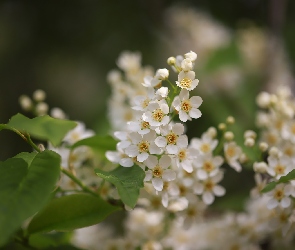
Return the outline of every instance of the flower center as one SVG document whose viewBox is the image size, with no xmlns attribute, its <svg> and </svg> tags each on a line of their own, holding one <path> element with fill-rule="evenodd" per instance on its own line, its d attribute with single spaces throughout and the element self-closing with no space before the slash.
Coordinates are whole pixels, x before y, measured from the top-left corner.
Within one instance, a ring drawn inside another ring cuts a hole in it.
<svg viewBox="0 0 295 250">
<path fill-rule="evenodd" d="M 150 126 L 149 122 L 143 121 L 141 123 L 141 130 L 145 129 L 149 129 L 150 127 Z"/>
<path fill-rule="evenodd" d="M 186 77 L 184 78 L 180 81 L 180 85 L 184 88 L 190 88 L 191 86 L 192 80 L 189 78 Z"/>
<path fill-rule="evenodd" d="M 182 161 L 182 160 L 186 159 L 186 152 L 183 148 L 182 150 L 180 150 L 178 154 L 178 158 Z"/>
<path fill-rule="evenodd" d="M 274 194 L 275 199 L 279 200 L 279 201 L 284 197 L 284 193 L 283 190 L 279 190 L 281 189 L 277 190 L 276 190 Z"/>
<path fill-rule="evenodd" d="M 149 142 L 147 141 L 143 141 L 138 144 L 138 149 L 140 153 L 145 152 L 147 152 L 149 149 Z"/>
<path fill-rule="evenodd" d="M 213 162 L 204 162 L 203 167 L 203 169 L 207 172 L 212 172 L 210 171 L 214 170 L 215 167 L 214 166 L 212 163 Z"/>
<path fill-rule="evenodd" d="M 142 102 L 142 108 L 146 108 L 149 104 L 149 100 L 150 101 L 148 98 L 146 99 Z"/>
<path fill-rule="evenodd" d="M 207 143 L 203 143 L 200 148 L 201 151 L 205 153 L 209 152 L 210 151 L 210 147 Z"/>
<path fill-rule="evenodd" d="M 155 121 L 161 122 L 165 115 L 161 109 L 155 109 L 157 110 L 153 111 L 152 116 Z"/>
<path fill-rule="evenodd" d="M 213 187 L 214 187 L 214 183 L 210 180 L 208 180 L 204 183 L 204 187 L 206 191 L 212 191 Z"/>
<path fill-rule="evenodd" d="M 181 105 L 181 109 L 187 113 L 191 110 L 192 107 L 190 101 L 189 100 L 185 100 L 183 101 L 182 101 Z"/>
<path fill-rule="evenodd" d="M 174 133 L 172 132 L 170 132 L 166 137 L 168 145 L 169 144 L 176 144 L 178 136 Z"/>
<path fill-rule="evenodd" d="M 291 127 L 291 130 L 292 134 L 295 134 L 295 125 L 294 123 Z"/>
<path fill-rule="evenodd" d="M 152 173 L 153 171 L 153 176 L 159 178 L 161 178 L 163 173 L 163 169 L 158 165 L 156 165 L 153 169 Z"/>
<path fill-rule="evenodd" d="M 226 151 L 226 155 L 231 158 L 235 156 L 235 148 L 233 147 L 228 147 Z"/>
<path fill-rule="evenodd" d="M 279 165 L 277 165 L 274 170 L 276 171 L 274 172 L 278 175 L 283 175 L 285 171 L 285 166 Z"/>
</svg>

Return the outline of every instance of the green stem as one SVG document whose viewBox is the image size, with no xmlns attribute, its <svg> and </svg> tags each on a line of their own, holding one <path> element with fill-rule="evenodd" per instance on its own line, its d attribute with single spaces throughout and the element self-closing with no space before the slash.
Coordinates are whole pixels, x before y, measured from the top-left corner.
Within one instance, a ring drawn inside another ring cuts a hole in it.
<svg viewBox="0 0 295 250">
<path fill-rule="evenodd" d="M 166 80 L 171 86 L 175 93 L 176 86 L 173 84 L 172 83 L 169 79 L 166 79 Z"/>
<path fill-rule="evenodd" d="M 61 167 L 61 171 L 66 175 L 79 186 L 82 190 L 95 196 L 98 196 L 98 194 L 93 191 L 85 185 L 75 176 L 67 170 Z"/>
</svg>

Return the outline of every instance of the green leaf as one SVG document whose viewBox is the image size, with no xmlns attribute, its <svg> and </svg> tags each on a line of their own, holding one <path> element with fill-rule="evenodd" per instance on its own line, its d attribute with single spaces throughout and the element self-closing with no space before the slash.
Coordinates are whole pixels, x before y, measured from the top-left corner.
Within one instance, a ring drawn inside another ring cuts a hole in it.
<svg viewBox="0 0 295 250">
<path fill-rule="evenodd" d="M 285 183 L 290 181 L 291 180 L 295 179 L 295 169 L 294 169 L 285 176 L 283 176 L 279 179 L 278 183 Z"/>
<path fill-rule="evenodd" d="M 275 182 L 271 182 L 267 184 L 261 191 L 263 193 L 264 193 L 268 192 L 272 190 L 276 187 L 277 183 Z"/>
<path fill-rule="evenodd" d="M 58 146 L 66 134 L 77 125 L 74 121 L 55 119 L 47 115 L 42 116 L 30 119 L 25 116 L 21 114 L 17 114 L 11 118 L 7 125 L 1 123 L 0 129 L 8 129 L 12 130 L 15 129 L 29 134 L 38 139 L 50 141 L 54 146 Z"/>
<path fill-rule="evenodd" d="M 135 166 L 128 168 L 120 166 L 114 170 L 110 172 L 106 172 L 99 169 L 95 169 L 96 174 L 100 177 L 110 182 L 115 185 L 122 200 L 125 204 L 132 208 L 136 205 L 140 190 L 143 186 L 143 181 L 145 177 L 145 173 L 140 167 L 135 165 Z"/>
<path fill-rule="evenodd" d="M 117 141 L 113 138 L 110 136 L 104 136 L 97 135 L 87 138 L 81 140 L 72 145 L 71 148 L 72 149 L 76 148 L 80 146 L 87 146 L 92 148 L 92 149 L 100 151 L 104 153 L 105 151 L 110 150 L 115 150 L 116 148 Z"/>
<path fill-rule="evenodd" d="M 10 235 L 16 231 L 20 227 L 24 220 L 31 216 L 45 206 L 52 192 L 59 177 L 60 169 L 60 156 L 52 151 L 46 150 L 37 154 L 31 154 L 32 160 L 30 166 L 27 164 L 29 158 L 28 155 L 20 155 L 24 158 L 12 158 L 0 163 L 0 242 L 0 246 L 4 244 L 9 239 Z"/>
<path fill-rule="evenodd" d="M 28 227 L 28 233 L 30 234 L 44 232 L 49 232 L 53 230 L 60 231 L 74 230 L 75 229 L 90 226 L 98 223 L 105 219 L 109 215 L 114 212 L 120 209 L 119 207 L 115 207 L 106 202 L 100 198 L 92 195 L 86 194 L 74 194 L 54 199 L 42 210 L 33 218 Z"/>
<path fill-rule="evenodd" d="M 26 152 L 22 152 L 17 155 L 12 158 L 20 158 L 24 160 L 27 164 L 29 166 L 30 166 L 33 160 L 38 153 L 36 152 L 32 152 L 30 153 Z"/>
<path fill-rule="evenodd" d="M 285 176 L 280 177 L 280 179 L 276 182 L 274 181 L 267 184 L 261 192 L 264 193 L 268 192 L 272 190 L 276 187 L 277 184 L 282 183 L 286 183 L 290 181 L 290 180 L 294 180 L 295 178 L 295 169 L 294 169 Z"/>
</svg>

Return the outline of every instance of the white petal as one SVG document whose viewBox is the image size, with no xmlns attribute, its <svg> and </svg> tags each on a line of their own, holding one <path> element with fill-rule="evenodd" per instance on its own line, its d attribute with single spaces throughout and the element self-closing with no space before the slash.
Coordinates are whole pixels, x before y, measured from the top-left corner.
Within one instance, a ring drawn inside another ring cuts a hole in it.
<svg viewBox="0 0 295 250">
<path fill-rule="evenodd" d="M 131 143 L 130 141 L 122 141 L 117 143 L 117 147 L 120 149 L 124 149 L 128 147 Z"/>
<path fill-rule="evenodd" d="M 182 122 L 186 122 L 189 118 L 188 114 L 185 112 L 181 110 L 179 112 L 179 118 Z"/>
<path fill-rule="evenodd" d="M 171 159 L 168 155 L 164 155 L 160 158 L 159 163 L 159 165 L 164 169 L 168 168 L 171 164 Z"/>
<path fill-rule="evenodd" d="M 180 148 L 186 148 L 188 145 L 188 139 L 186 135 L 183 135 L 179 136 L 179 137 L 177 141 L 177 146 Z"/>
<path fill-rule="evenodd" d="M 150 142 L 149 151 L 152 155 L 153 154 L 161 154 L 162 151 L 156 144 L 152 142 L 151 144 Z"/>
<path fill-rule="evenodd" d="M 180 101 L 179 96 L 176 96 L 173 101 L 172 104 L 173 108 L 174 107 L 178 112 L 180 108 Z"/>
<path fill-rule="evenodd" d="M 160 107 L 164 114 L 168 114 L 169 112 L 169 106 L 165 103 L 164 103 L 160 105 Z"/>
<path fill-rule="evenodd" d="M 198 85 L 199 81 L 198 79 L 194 79 L 191 84 L 191 86 L 190 90 L 192 90 Z"/>
<path fill-rule="evenodd" d="M 223 157 L 219 156 L 215 156 L 217 157 L 214 157 L 212 161 L 214 165 L 216 168 L 220 167 L 223 163 L 224 162 Z"/>
<path fill-rule="evenodd" d="M 120 140 L 127 140 L 127 137 L 128 133 L 126 132 L 120 131 L 116 131 L 115 133 L 114 131 L 114 136 Z"/>
<path fill-rule="evenodd" d="M 122 158 L 119 162 L 120 165 L 124 167 L 132 167 L 134 164 L 133 160 L 130 158 Z"/>
<path fill-rule="evenodd" d="M 152 155 L 149 155 L 149 156 L 145 162 L 146 166 L 151 169 L 152 169 L 158 164 L 158 160 L 156 156 Z"/>
<path fill-rule="evenodd" d="M 269 209 L 272 209 L 278 206 L 279 202 L 275 199 L 274 200 L 273 198 L 269 200 L 267 204 L 267 208 Z"/>
<path fill-rule="evenodd" d="M 146 173 L 144 180 L 146 183 L 146 181 L 150 181 L 151 180 L 153 176 L 150 170 L 149 169 Z"/>
<path fill-rule="evenodd" d="M 187 160 L 184 161 L 180 163 L 182 164 L 180 164 L 181 166 L 186 172 L 191 173 L 193 172 L 192 162 Z"/>
<path fill-rule="evenodd" d="M 106 154 L 105 153 L 107 159 L 112 162 L 117 163 L 120 161 L 119 152 L 113 151 L 107 151 Z"/>
<path fill-rule="evenodd" d="M 213 203 L 214 199 L 214 197 L 212 193 L 210 192 L 204 192 L 203 196 L 202 194 L 202 199 L 205 204 L 209 205 Z"/>
<path fill-rule="evenodd" d="M 167 139 L 165 137 L 161 136 L 157 137 L 155 140 L 155 144 L 159 147 L 165 147 L 167 144 Z"/>
<path fill-rule="evenodd" d="M 149 154 L 145 152 L 141 153 L 137 156 L 137 161 L 139 162 L 143 162 L 148 158 Z"/>
<path fill-rule="evenodd" d="M 197 183 L 194 187 L 194 192 L 197 194 L 202 194 L 204 189 L 204 187 L 201 183 Z"/>
<path fill-rule="evenodd" d="M 283 208 L 285 208 L 289 207 L 291 203 L 291 199 L 288 197 L 284 197 L 281 201 L 280 203 Z"/>
<path fill-rule="evenodd" d="M 219 185 L 217 185 L 213 187 L 213 193 L 217 196 L 223 196 L 225 193 L 225 188 Z"/>
<path fill-rule="evenodd" d="M 202 169 L 198 169 L 197 172 L 197 176 L 200 180 L 204 180 L 208 178 L 208 176 L 207 172 Z"/>
<path fill-rule="evenodd" d="M 203 101 L 201 97 L 198 96 L 194 96 L 190 98 L 191 104 L 192 104 L 194 108 L 198 108 L 202 103 Z"/>
<path fill-rule="evenodd" d="M 200 110 L 195 108 L 192 108 L 189 112 L 189 116 L 196 119 L 200 117 L 201 117 L 202 114 Z"/>
<path fill-rule="evenodd" d="M 172 128 L 172 130 L 175 134 L 180 135 L 184 133 L 184 125 L 180 123 L 176 123 Z"/>
<path fill-rule="evenodd" d="M 166 148 L 166 149 L 169 155 L 170 154 L 177 154 L 178 150 L 178 147 L 175 145 L 168 145 Z"/>
<path fill-rule="evenodd" d="M 138 155 L 139 151 L 138 152 L 138 147 L 134 145 L 131 145 L 125 149 L 125 153 L 130 157 L 134 157 Z"/>
<path fill-rule="evenodd" d="M 152 183 L 154 187 L 157 191 L 162 191 L 163 187 L 163 180 L 159 178 L 153 178 L 152 181 Z"/>
<path fill-rule="evenodd" d="M 166 181 L 170 181 L 175 180 L 176 177 L 176 173 L 172 170 L 169 169 L 165 170 L 162 176 L 163 180 Z"/>
<path fill-rule="evenodd" d="M 189 91 L 185 89 L 182 89 L 180 92 L 179 96 L 180 100 L 185 100 L 189 99 Z"/>
<path fill-rule="evenodd" d="M 167 192 L 166 192 L 162 194 L 162 204 L 166 209 L 168 205 L 168 196 Z"/>
</svg>

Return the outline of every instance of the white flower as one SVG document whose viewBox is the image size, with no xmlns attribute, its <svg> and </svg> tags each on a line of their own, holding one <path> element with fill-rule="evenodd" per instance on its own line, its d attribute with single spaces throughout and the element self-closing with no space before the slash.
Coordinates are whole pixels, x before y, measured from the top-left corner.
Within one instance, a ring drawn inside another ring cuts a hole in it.
<svg viewBox="0 0 295 250">
<path fill-rule="evenodd" d="M 224 152 L 226 160 L 229 165 L 230 166 L 238 172 L 240 172 L 242 169 L 241 165 L 238 161 L 238 160 L 242 153 L 242 149 L 234 142 L 224 143 Z"/>
<path fill-rule="evenodd" d="M 142 119 L 142 116 L 135 121 L 133 121 L 127 122 L 128 128 L 130 131 L 135 132 L 136 132 L 142 135 L 145 134 L 149 133 L 151 128 L 150 124 Z"/>
<path fill-rule="evenodd" d="M 80 140 L 90 137 L 94 135 L 94 132 L 85 128 L 85 124 L 81 122 L 77 122 L 77 126 L 75 128 L 68 132 L 64 138 L 64 141 L 70 144 L 71 145 Z"/>
<path fill-rule="evenodd" d="M 294 166 L 291 161 L 290 158 L 284 155 L 278 157 L 270 156 L 267 158 L 269 167 L 267 170 L 267 173 L 272 176 L 276 178 L 277 180 L 282 176 L 284 176 L 290 172 L 294 167 Z"/>
<path fill-rule="evenodd" d="M 160 88 L 156 91 L 156 95 L 161 96 L 159 97 L 165 98 L 168 96 L 169 89 L 166 87 L 162 87 Z M 157 98 L 159 99 L 161 98 Z"/>
<path fill-rule="evenodd" d="M 192 138 L 190 142 L 190 147 L 194 148 L 200 152 L 201 154 L 205 154 L 212 153 L 212 152 L 216 147 L 218 143 L 218 140 L 212 138 L 209 134 L 210 133 L 203 133 L 201 137 L 201 139 L 197 138 Z"/>
<path fill-rule="evenodd" d="M 197 169 L 197 176 L 200 180 L 204 180 L 214 176 L 217 175 L 220 170 L 219 171 L 219 167 L 223 164 L 224 161 L 222 157 L 220 156 L 216 156 L 214 157 L 210 154 L 206 154 L 204 155 L 200 155 L 197 159 L 197 160 L 193 162 L 193 164 Z"/>
<path fill-rule="evenodd" d="M 284 123 L 283 127 L 282 128 L 282 137 L 286 140 L 288 140 L 292 142 L 293 143 L 295 143 L 295 121 L 291 121 L 293 122 Z"/>
<path fill-rule="evenodd" d="M 195 61 L 197 58 L 197 54 L 195 52 L 191 51 L 189 52 L 184 55 L 185 57 L 186 58 L 192 60 L 190 61 Z"/>
<path fill-rule="evenodd" d="M 144 77 L 144 83 L 141 84 L 145 87 L 152 88 L 153 88 L 158 86 L 161 82 L 161 80 L 153 77 L 151 76 L 148 76 Z"/>
<path fill-rule="evenodd" d="M 133 103 L 132 109 L 140 111 L 146 111 L 151 101 L 155 100 L 156 96 L 154 92 L 154 89 L 149 87 L 146 92 L 147 93 L 146 95 L 142 95 L 136 96 L 132 99 L 132 103 Z"/>
<path fill-rule="evenodd" d="M 133 159 L 127 156 L 122 150 L 118 149 L 118 151 L 107 151 L 105 155 L 108 160 L 114 163 L 117 163 L 124 167 L 131 167 L 135 164 L 134 163 Z"/>
<path fill-rule="evenodd" d="M 198 108 L 202 103 L 202 98 L 198 96 L 194 96 L 189 99 L 189 94 L 188 90 L 184 89 L 183 88 L 180 92 L 179 96 L 175 97 L 172 104 L 174 107 L 179 113 L 179 118 L 182 122 L 186 122 L 187 120 L 191 120 L 191 118 L 198 118 L 202 115 L 199 109 Z"/>
<path fill-rule="evenodd" d="M 137 52 L 138 53 L 134 53 L 127 51 L 123 51 L 120 55 L 117 61 L 117 64 L 119 68 L 125 71 L 137 71 L 141 66 L 141 54 Z"/>
<path fill-rule="evenodd" d="M 158 69 L 155 76 L 156 79 L 163 80 L 167 79 L 169 76 L 169 71 L 165 68 L 161 69 Z"/>
<path fill-rule="evenodd" d="M 290 206 L 291 204 L 291 198 L 288 196 L 292 193 L 293 187 L 290 185 L 286 185 L 282 183 L 276 186 L 275 189 L 266 194 L 266 195 L 270 196 L 270 199 L 267 204 L 267 208 L 269 209 L 273 209 L 278 206 L 280 205 L 281 207 L 286 208 Z"/>
<path fill-rule="evenodd" d="M 169 123 L 169 115 L 168 117 L 169 111 L 169 107 L 166 102 L 165 100 L 162 100 L 158 102 L 151 102 L 148 107 L 148 111 L 143 114 L 143 120 L 147 122 L 152 126 L 158 126 L 165 125 Z"/>
<path fill-rule="evenodd" d="M 215 198 L 215 196 L 223 196 L 225 193 L 225 189 L 221 186 L 216 184 L 219 182 L 220 182 L 223 177 L 223 173 L 222 172 L 218 172 L 218 174 L 199 183 L 195 185 L 195 193 L 198 194 L 202 195 L 202 199 L 204 203 L 208 205 L 212 204 Z"/>
<path fill-rule="evenodd" d="M 175 162 L 176 166 L 179 167 L 183 168 L 187 173 L 191 173 L 193 172 L 193 168 L 192 163 L 193 165 L 193 161 L 197 156 L 198 152 L 194 149 L 192 148 L 182 147 L 184 148 L 179 148 L 178 151 L 172 158 Z"/>
<path fill-rule="evenodd" d="M 136 157 L 136 158 L 138 162 L 142 162 L 146 160 L 148 158 L 149 154 L 159 154 L 161 153 L 161 149 L 157 147 L 155 143 L 154 142 L 156 137 L 156 133 L 154 131 L 150 131 L 149 133 L 142 136 L 137 133 L 132 133 L 130 134 L 130 138 L 132 142 L 132 144 L 125 149 L 125 153 L 130 157 Z"/>
<path fill-rule="evenodd" d="M 184 127 L 181 123 L 177 123 L 173 125 L 169 124 L 161 128 L 160 131 L 162 136 L 158 136 L 155 141 L 156 145 L 161 148 L 165 148 L 167 150 L 168 154 L 175 154 L 177 153 L 179 148 L 186 147 L 188 144 L 188 140 L 186 135 L 182 135 L 184 132 Z"/>
<path fill-rule="evenodd" d="M 178 76 L 178 81 L 176 81 L 177 86 L 178 86 L 183 89 L 186 89 L 190 91 L 194 89 L 198 84 L 199 80 L 197 79 L 195 79 L 195 72 L 193 71 L 189 71 L 187 72 L 181 71 Z"/>
<path fill-rule="evenodd" d="M 164 181 L 171 181 L 175 179 L 176 178 L 176 174 L 173 170 L 169 169 L 167 169 L 171 164 L 171 160 L 169 156 L 165 155 L 164 155 L 158 160 L 157 156 L 150 155 L 146 161 L 145 162 L 146 166 L 150 169 L 146 171 L 146 176 L 144 180 L 145 181 L 152 181 L 152 183 L 154 187 L 157 191 L 162 191 L 163 187 Z"/>
<path fill-rule="evenodd" d="M 193 66 L 193 62 L 189 59 L 184 59 L 181 63 L 181 67 L 184 72 L 187 72 L 192 70 Z"/>
</svg>

